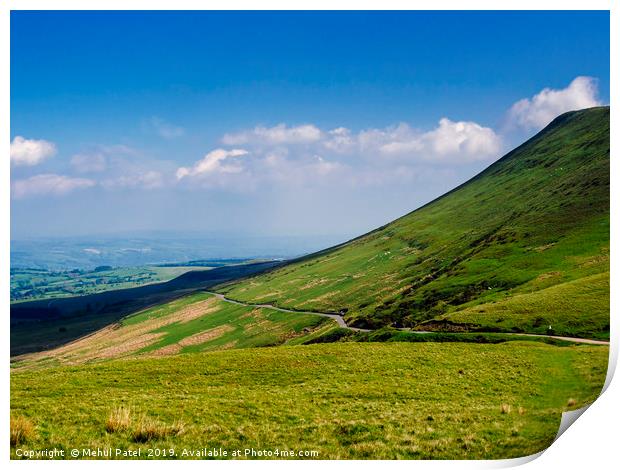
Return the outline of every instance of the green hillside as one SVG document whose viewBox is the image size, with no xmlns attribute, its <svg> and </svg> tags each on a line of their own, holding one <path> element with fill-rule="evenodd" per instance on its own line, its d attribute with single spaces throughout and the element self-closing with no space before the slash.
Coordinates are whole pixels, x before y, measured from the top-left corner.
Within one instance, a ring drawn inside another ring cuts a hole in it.
<svg viewBox="0 0 620 470">
<path fill-rule="evenodd" d="M 141 458 L 148 458 L 148 449 L 173 450 L 175 456 L 159 454 L 156 458 L 200 458 L 183 452 L 222 447 L 229 455 L 222 458 L 351 458 L 364 459 L 425 458 L 486 459 L 520 457 L 541 451 L 555 439 L 562 411 L 577 408 L 596 399 L 604 381 L 609 347 L 599 346 L 558 347 L 538 343 L 512 342 L 498 345 L 472 344 L 352 343 L 232 350 L 154 358 L 108 361 L 90 365 L 52 367 L 42 371 L 18 371 L 11 373 L 11 430 L 25 430 L 18 446 L 11 447 L 11 456 L 28 450 L 109 448 L 142 452 Z M 268 451 L 272 454 L 231 456 L 234 450 Z M 314 454 L 285 454 L 281 452 L 318 452 Z"/>
<path fill-rule="evenodd" d="M 423 328 L 423 322 L 433 319 L 442 320 L 425 324 L 433 329 L 541 332 L 603 338 L 609 335 L 609 172 L 609 106 L 563 114 L 537 135 L 499 160 L 470 181 L 425 206 L 370 233 L 337 247 L 298 260 L 284 266 L 243 281 L 220 286 L 219 290 L 231 298 L 252 303 L 268 303 L 292 309 L 332 312 L 344 311 L 349 325 L 374 328 L 387 325 Z"/>
<path fill-rule="evenodd" d="M 302 339 L 307 336 L 320 334 L 336 325 L 335 321 L 316 315 L 303 315 L 260 308 L 254 308 L 223 302 L 207 292 L 200 292 L 138 312 L 71 343 L 46 351 L 21 355 L 13 359 L 13 368 L 38 368 L 62 364 L 73 365 L 95 361 L 134 357 L 159 357 L 177 354 L 225 349 L 275 346 Z"/>
</svg>

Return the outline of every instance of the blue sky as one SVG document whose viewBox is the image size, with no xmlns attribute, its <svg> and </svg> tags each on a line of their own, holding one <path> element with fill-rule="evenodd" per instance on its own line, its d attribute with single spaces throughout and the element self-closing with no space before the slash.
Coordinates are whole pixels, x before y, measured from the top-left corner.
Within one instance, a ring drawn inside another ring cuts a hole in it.
<svg viewBox="0 0 620 470">
<path fill-rule="evenodd" d="M 253 234 L 310 234 L 349 235 L 363 232 L 413 209 L 466 180 L 563 111 L 609 102 L 609 17 L 607 12 L 415 12 L 375 13 L 327 12 L 300 13 L 240 12 L 13 12 L 11 16 L 11 88 L 12 236 L 97 234 L 120 231 L 151 230 L 229 231 Z"/>
</svg>

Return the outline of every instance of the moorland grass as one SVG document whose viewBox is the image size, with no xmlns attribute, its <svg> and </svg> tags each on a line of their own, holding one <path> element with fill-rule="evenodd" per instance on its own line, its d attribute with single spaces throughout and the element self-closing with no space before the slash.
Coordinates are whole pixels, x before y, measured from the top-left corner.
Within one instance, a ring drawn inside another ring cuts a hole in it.
<svg viewBox="0 0 620 470">
<path fill-rule="evenodd" d="M 13 447 L 24 444 L 34 439 L 36 434 L 35 427 L 31 420 L 24 416 L 16 416 L 10 415 L 10 445 Z"/>
<path fill-rule="evenodd" d="M 536 453 L 549 445 L 556 434 L 562 411 L 592 402 L 601 390 L 606 374 L 608 348 L 603 346 L 578 346 L 560 347 L 530 342 L 513 342 L 500 344 L 422 343 L 345 343 L 219 351 L 160 358 L 102 362 L 97 364 L 48 368 L 44 371 L 14 371 L 11 376 L 11 413 L 31 420 L 41 431 L 19 447 L 25 449 L 107 446 L 123 449 L 172 448 L 181 459 L 183 449 L 220 448 L 228 449 L 315 450 L 322 459 L 347 458 L 511 458 Z M 120 407 L 131 408 L 137 416 L 146 415 L 162 429 L 173 429 L 174 423 L 183 423 L 183 432 L 144 433 L 150 438 L 136 438 L 134 422 L 125 431 L 109 433 L 105 425 L 111 412 Z"/>
<path fill-rule="evenodd" d="M 593 338 L 609 339 L 609 272 L 585 277 L 529 293 L 516 294 L 496 302 L 474 306 L 440 317 L 461 325 L 495 331 L 524 331 L 540 334 L 549 334 L 569 336 L 582 336 Z M 419 327 L 424 328 L 424 322 Z"/>
</svg>

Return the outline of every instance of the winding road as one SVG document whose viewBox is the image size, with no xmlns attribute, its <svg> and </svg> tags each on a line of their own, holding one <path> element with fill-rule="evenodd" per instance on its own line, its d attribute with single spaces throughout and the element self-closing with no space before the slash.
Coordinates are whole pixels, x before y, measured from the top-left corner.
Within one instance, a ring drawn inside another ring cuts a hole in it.
<svg viewBox="0 0 620 470">
<path fill-rule="evenodd" d="M 315 315 L 330 318 L 336 321 L 339 326 L 353 331 L 368 332 L 373 330 L 353 327 L 347 325 L 344 319 L 341 315 L 330 313 L 326 313 L 310 311 L 304 311 L 294 310 L 278 307 L 271 304 L 254 304 L 242 302 L 227 298 L 222 294 L 210 291 L 205 291 L 223 301 L 233 304 L 243 306 L 254 308 L 262 308 L 274 310 L 282 312 Z M 609 345 L 609 341 L 598 340 L 572 337 L 548 335 L 521 333 L 497 333 L 512 336 L 524 336 L 531 337 L 550 338 L 565 341 L 584 344 L 599 345 Z M 398 328 L 399 330 L 417 334 L 425 334 L 434 333 L 431 331 L 427 331 L 413 330 L 409 328 Z"/>
<path fill-rule="evenodd" d="M 255 308 L 264 308 L 282 312 L 315 315 L 330 318 L 336 321 L 340 327 L 355 331 L 367 332 L 372 330 L 352 327 L 348 326 L 344 320 L 343 317 L 337 314 L 325 313 L 309 311 L 301 311 L 282 308 L 269 304 L 250 304 L 226 298 L 225 295 L 214 292 L 206 291 L 221 300 L 230 303 L 243 306 Z"/>
</svg>

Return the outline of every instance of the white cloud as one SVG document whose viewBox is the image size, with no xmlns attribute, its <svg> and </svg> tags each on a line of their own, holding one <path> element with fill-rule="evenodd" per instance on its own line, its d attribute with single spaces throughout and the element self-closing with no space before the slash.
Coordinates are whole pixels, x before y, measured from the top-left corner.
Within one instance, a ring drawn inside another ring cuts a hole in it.
<svg viewBox="0 0 620 470">
<path fill-rule="evenodd" d="M 374 156 L 379 155 L 387 157 L 397 156 L 412 163 L 418 162 L 435 163 L 467 163 L 488 160 L 498 156 L 502 149 L 502 139 L 493 129 L 482 126 L 474 122 L 462 121 L 455 122 L 443 117 L 434 129 L 426 132 L 422 132 L 412 128 L 405 123 L 382 129 L 368 129 L 360 132 L 356 137 L 357 143 L 356 149 L 359 153 Z"/>
<path fill-rule="evenodd" d="M 497 157 L 502 148 L 501 137 L 490 128 L 482 126 L 474 122 L 461 121 L 455 122 L 443 117 L 439 122 L 437 127 L 427 132 L 418 131 L 404 123 L 381 129 L 373 128 L 354 133 L 349 128 L 341 127 L 330 130 L 322 130 L 311 124 L 298 127 L 288 127 L 283 124 L 269 129 L 260 127 L 234 134 L 226 134 L 222 140 L 228 144 L 244 143 L 252 148 L 252 153 L 256 155 L 265 154 L 276 149 L 286 149 L 289 154 L 302 156 L 331 154 L 338 158 L 347 155 L 375 158 L 379 156 L 399 156 L 411 161 L 467 163 L 474 161 L 486 160 Z M 298 150 L 293 144 L 304 143 L 307 144 Z"/>
<path fill-rule="evenodd" d="M 20 165 L 33 166 L 38 164 L 47 158 L 56 154 L 56 147 L 54 143 L 44 140 L 25 139 L 23 136 L 16 136 L 11 143 L 10 148 L 10 159 L 11 163 L 17 166 Z"/>
<path fill-rule="evenodd" d="M 60 195 L 68 193 L 78 189 L 82 189 L 94 186 L 96 184 L 93 180 L 82 178 L 74 178 L 62 175 L 52 174 L 40 174 L 29 178 L 15 181 L 12 185 L 13 194 L 15 198 L 22 198 L 31 196 L 48 195 Z"/>
<path fill-rule="evenodd" d="M 344 127 L 338 127 L 327 132 L 326 137 L 323 143 L 326 149 L 339 153 L 350 153 L 355 147 L 356 143 L 355 139 L 350 130 Z"/>
<path fill-rule="evenodd" d="M 322 133 L 320 129 L 311 124 L 289 127 L 284 124 L 280 124 L 270 128 L 258 126 L 253 129 L 236 133 L 225 134 L 222 139 L 222 143 L 226 145 L 260 144 L 271 145 L 296 144 L 305 144 L 315 142 L 321 139 Z"/>
<path fill-rule="evenodd" d="M 546 88 L 531 98 L 525 98 L 516 102 L 510 109 L 508 113 L 509 123 L 514 126 L 521 127 L 525 129 L 541 129 L 551 122 L 554 118 L 565 112 L 597 106 L 601 104 L 597 97 L 598 93 L 596 80 L 591 77 L 579 76 L 574 79 L 568 87 L 559 90 Z"/>
<path fill-rule="evenodd" d="M 244 156 L 248 154 L 247 150 L 239 149 L 227 150 L 219 148 L 208 153 L 199 161 L 191 167 L 181 167 L 177 169 L 176 174 L 178 180 L 190 176 L 197 176 L 215 173 L 239 173 L 243 170 L 243 166 L 237 161 L 230 162 L 229 159 Z"/>
<path fill-rule="evenodd" d="M 313 125 L 290 127 L 282 124 L 270 129 L 260 127 L 234 134 L 227 134 L 222 140 L 228 143 L 243 143 L 247 149 L 229 149 L 219 148 L 210 152 L 192 166 L 178 168 L 176 172 L 177 180 L 194 177 L 197 187 L 216 187 L 238 191 L 248 191 L 262 186 L 274 184 L 291 187 L 314 186 L 336 183 L 356 186 L 386 184 L 392 181 L 403 183 L 417 177 L 420 167 L 443 166 L 447 163 L 467 164 L 492 159 L 499 156 L 502 148 L 501 138 L 491 129 L 472 122 L 455 122 L 444 117 L 433 130 L 425 132 L 418 131 L 403 123 L 383 129 L 368 129 L 355 133 L 345 127 L 323 130 Z M 240 156 L 248 156 L 240 161 Z"/>
<path fill-rule="evenodd" d="M 276 182 L 292 186 L 306 185 L 307 183 L 316 184 L 321 184 L 325 179 L 333 176 L 342 175 L 350 169 L 347 166 L 339 162 L 329 159 L 317 154 L 305 156 L 298 158 L 289 158 L 285 152 L 272 152 L 261 158 L 256 161 L 253 167 L 254 176 L 261 179 L 263 182 L 270 183 Z"/>
<path fill-rule="evenodd" d="M 71 165 L 78 173 L 91 173 L 104 171 L 107 167 L 107 161 L 106 156 L 102 153 L 94 153 L 92 154 L 76 154 L 71 159 Z"/>
<path fill-rule="evenodd" d="M 319 155 L 315 155 L 313 164 L 311 164 L 309 168 L 316 172 L 318 175 L 323 176 L 336 172 L 343 168 L 343 167 L 340 163 L 336 162 L 329 161 Z"/>
<path fill-rule="evenodd" d="M 461 162 L 467 162 L 490 159 L 488 157 L 497 157 L 502 147 L 501 139 L 492 129 L 481 126 L 477 123 L 463 121 L 455 122 L 443 117 L 435 129 L 421 134 L 408 130 L 401 124 L 388 143 L 380 146 L 379 151 L 385 155 L 405 155 L 413 158 L 420 157 L 424 159 L 437 161 L 446 160 Z"/>
<path fill-rule="evenodd" d="M 173 139 L 185 135 L 185 129 L 179 126 L 176 126 L 160 118 L 155 116 L 148 121 L 148 125 L 154 129 L 160 136 L 166 139 Z"/>
</svg>

